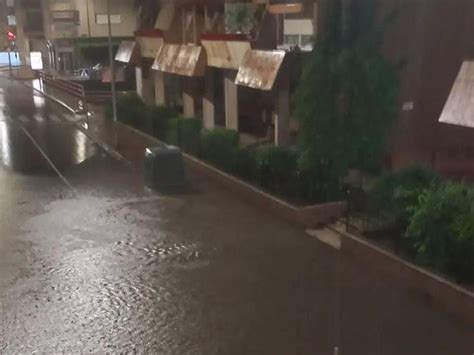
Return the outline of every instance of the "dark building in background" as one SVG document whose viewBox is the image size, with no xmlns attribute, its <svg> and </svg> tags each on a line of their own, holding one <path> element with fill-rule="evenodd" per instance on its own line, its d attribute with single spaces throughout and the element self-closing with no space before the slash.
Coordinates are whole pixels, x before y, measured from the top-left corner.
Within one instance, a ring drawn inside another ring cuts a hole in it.
<svg viewBox="0 0 474 355">
<path fill-rule="evenodd" d="M 392 133 L 388 163 L 394 169 L 420 162 L 446 174 L 457 177 L 474 176 L 474 129 L 443 123 L 439 123 L 439 119 L 462 64 L 465 60 L 474 60 L 474 2 L 470 0 L 379 0 L 385 11 L 397 9 L 398 15 L 386 38 L 385 46 L 386 54 L 392 61 L 404 63 L 400 73 L 400 114 Z M 467 109 L 460 106 L 460 110 Z"/>
</svg>

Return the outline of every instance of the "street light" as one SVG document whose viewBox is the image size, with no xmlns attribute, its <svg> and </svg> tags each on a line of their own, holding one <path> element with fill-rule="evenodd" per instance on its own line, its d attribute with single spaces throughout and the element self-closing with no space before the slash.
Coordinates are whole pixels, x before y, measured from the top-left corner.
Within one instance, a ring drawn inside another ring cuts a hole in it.
<svg viewBox="0 0 474 355">
<path fill-rule="evenodd" d="M 108 43 L 109 57 L 109 61 L 111 76 L 111 86 L 112 96 L 113 116 L 113 120 L 117 122 L 117 103 L 116 96 L 115 73 L 115 65 L 113 56 L 112 41 L 111 15 L 110 12 L 110 0 L 107 0 L 107 6 L 108 28 Z"/>
</svg>

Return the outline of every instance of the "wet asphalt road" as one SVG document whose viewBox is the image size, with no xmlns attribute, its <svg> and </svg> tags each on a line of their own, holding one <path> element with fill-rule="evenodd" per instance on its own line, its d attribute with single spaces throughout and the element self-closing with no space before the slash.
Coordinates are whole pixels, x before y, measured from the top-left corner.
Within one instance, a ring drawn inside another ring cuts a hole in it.
<svg viewBox="0 0 474 355">
<path fill-rule="evenodd" d="M 22 85 L 0 78 L 0 353 L 24 353 L 134 352 L 152 354 L 333 354 L 333 347 L 339 344 L 340 354 L 421 355 L 471 355 L 474 350 L 474 327 L 430 306 L 427 301 L 384 274 L 340 256 L 336 252 L 305 235 L 303 231 L 246 204 L 233 195 L 198 176 L 192 176 L 192 190 L 184 195 L 163 196 L 144 189 L 141 173 L 108 156 L 68 121 L 71 117 Z"/>
</svg>

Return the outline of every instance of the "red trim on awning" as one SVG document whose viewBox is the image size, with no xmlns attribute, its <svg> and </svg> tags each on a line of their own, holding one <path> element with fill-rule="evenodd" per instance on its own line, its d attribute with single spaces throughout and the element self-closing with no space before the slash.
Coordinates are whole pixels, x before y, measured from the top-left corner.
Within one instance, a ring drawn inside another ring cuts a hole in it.
<svg viewBox="0 0 474 355">
<path fill-rule="evenodd" d="M 201 40 L 214 41 L 249 41 L 250 37 L 248 35 L 242 34 L 211 33 L 204 33 L 202 34 L 201 35 Z"/>
</svg>

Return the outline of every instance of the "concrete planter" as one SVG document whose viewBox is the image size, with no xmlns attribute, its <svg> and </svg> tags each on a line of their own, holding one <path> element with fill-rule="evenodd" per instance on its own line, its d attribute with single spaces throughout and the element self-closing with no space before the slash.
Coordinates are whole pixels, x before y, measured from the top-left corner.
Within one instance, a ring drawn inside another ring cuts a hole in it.
<svg viewBox="0 0 474 355">
<path fill-rule="evenodd" d="M 218 169 L 190 155 L 184 154 L 185 159 L 188 165 L 194 170 L 208 177 L 237 194 L 246 201 L 256 206 L 269 211 L 291 222 L 301 225 L 306 228 L 312 228 L 328 224 L 335 221 L 344 215 L 348 204 L 344 201 L 331 202 L 306 206 L 295 206 L 287 202 L 269 194 L 261 190 L 256 187 Z"/>
<path fill-rule="evenodd" d="M 416 292 L 425 300 L 438 307 L 462 319 L 471 324 L 474 324 L 474 293 L 465 288 L 408 261 L 398 256 L 391 252 L 377 246 L 367 240 L 345 232 L 339 228 L 332 229 L 341 236 L 340 243 L 342 252 L 353 257 L 370 266 L 399 280 Z"/>
<path fill-rule="evenodd" d="M 305 206 L 296 206 L 269 194 L 250 184 L 238 178 L 224 172 L 208 164 L 189 154 L 183 153 L 185 164 L 201 175 L 207 176 L 228 189 L 238 194 L 241 198 L 255 206 L 259 207 L 268 211 L 291 222 L 302 226 L 306 228 L 313 228 L 326 225 L 335 221 L 344 215 L 347 209 L 347 201 L 338 201 Z M 166 144 L 142 131 L 117 121 L 117 124 L 127 128 L 144 137 L 151 142 L 155 142 L 159 145 Z"/>
</svg>

